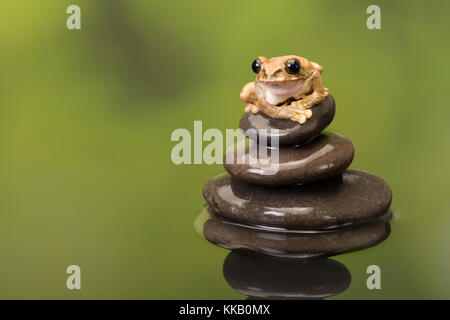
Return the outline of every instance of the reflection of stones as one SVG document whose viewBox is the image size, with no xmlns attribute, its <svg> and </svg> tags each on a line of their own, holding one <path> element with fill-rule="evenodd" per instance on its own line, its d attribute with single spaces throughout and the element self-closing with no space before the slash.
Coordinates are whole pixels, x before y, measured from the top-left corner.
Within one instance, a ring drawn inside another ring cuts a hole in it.
<svg viewBox="0 0 450 320">
<path fill-rule="evenodd" d="M 251 113 L 245 113 L 240 120 L 240 127 L 244 132 L 250 129 L 254 129 L 263 136 L 267 137 L 268 142 L 270 143 L 270 139 L 275 133 L 271 130 L 275 129 L 279 130 L 277 134 L 280 145 L 294 145 L 303 143 L 308 141 L 315 137 L 329 125 L 334 118 L 335 110 L 335 103 L 332 96 L 328 95 L 322 102 L 310 109 L 314 115 L 303 124 L 290 120 L 272 118 L 261 112 L 255 114 Z"/>
<path fill-rule="evenodd" d="M 224 167 L 231 175 L 249 183 L 271 185 L 285 185 L 299 183 L 303 183 L 335 176 L 343 172 L 351 164 L 354 154 L 353 144 L 341 134 L 333 133 L 321 134 L 310 143 L 302 146 L 282 146 L 278 149 L 279 161 L 272 161 L 271 165 L 276 167 L 278 171 L 274 174 L 269 175 L 265 174 L 265 168 L 267 165 L 255 158 L 254 164 L 250 160 L 250 156 L 254 156 L 249 148 L 242 152 L 237 149 L 232 149 L 233 155 L 229 156 L 225 154 L 225 158 L 233 159 L 234 161 L 229 163 L 224 160 Z M 260 150 L 256 148 L 254 154 L 258 155 Z M 267 152 L 270 156 L 271 151 L 269 148 Z"/>
<path fill-rule="evenodd" d="M 391 217 L 390 211 L 384 215 L 376 222 L 364 224 L 353 228 L 343 228 L 330 231 L 320 231 L 306 232 L 270 229 L 263 227 L 252 227 L 244 225 L 240 225 L 220 218 L 210 213 L 209 208 L 205 208 L 199 216 L 197 220 L 197 226 L 199 230 L 207 240 L 217 245 L 228 249 L 259 252 L 265 254 L 279 257 L 296 258 L 307 258 L 330 255 L 357 250 L 369 247 L 379 243 L 388 237 L 390 230 L 387 220 Z"/>
<path fill-rule="evenodd" d="M 242 182 L 223 174 L 207 182 L 204 188 L 204 197 L 217 215 L 235 222 L 252 225 L 260 225 L 290 229 L 305 230 L 313 230 L 326 229 L 360 224 L 370 222 L 386 213 L 391 202 L 391 190 L 383 180 L 362 171 L 348 170 L 341 176 L 326 180 L 312 183 L 281 188 L 270 188 Z"/>
<path fill-rule="evenodd" d="M 351 274 L 345 266 L 338 262 L 326 258 L 300 261 L 292 259 L 279 259 L 262 255 L 244 253 L 233 251 L 227 257 L 224 262 L 223 269 L 224 276 L 228 284 L 237 291 L 251 298 L 264 299 L 317 299 L 329 297 L 336 295 L 344 291 L 349 287 L 351 280 Z"/>
</svg>

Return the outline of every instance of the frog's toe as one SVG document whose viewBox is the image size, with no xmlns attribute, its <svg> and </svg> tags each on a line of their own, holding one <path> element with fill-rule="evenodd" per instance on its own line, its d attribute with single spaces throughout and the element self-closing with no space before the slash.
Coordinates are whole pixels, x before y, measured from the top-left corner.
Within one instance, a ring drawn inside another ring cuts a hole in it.
<svg viewBox="0 0 450 320">
<path fill-rule="evenodd" d="M 312 114 L 312 111 L 308 109 L 308 110 L 305 111 L 305 114 L 307 119 L 311 118 Z"/>
<path fill-rule="evenodd" d="M 305 115 L 301 115 L 297 117 L 297 123 L 298 121 L 301 125 L 302 124 L 306 122 L 306 117 Z"/>
<path fill-rule="evenodd" d="M 244 107 L 245 112 L 249 112 L 256 113 L 258 112 L 258 108 L 254 105 L 249 103 L 245 105 L 245 109 Z"/>
</svg>

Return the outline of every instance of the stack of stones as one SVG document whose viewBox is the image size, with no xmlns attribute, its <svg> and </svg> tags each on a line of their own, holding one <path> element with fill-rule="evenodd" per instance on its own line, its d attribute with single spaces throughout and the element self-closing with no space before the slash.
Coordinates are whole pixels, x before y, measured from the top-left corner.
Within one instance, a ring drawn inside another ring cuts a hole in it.
<svg viewBox="0 0 450 320">
<path fill-rule="evenodd" d="M 278 171 L 274 174 L 266 175 L 262 163 L 245 161 L 228 163 L 224 160 L 224 166 L 228 173 L 220 174 L 205 184 L 203 194 L 209 205 L 203 215 L 202 233 L 210 241 L 228 249 L 243 249 L 283 257 L 308 257 L 334 254 L 371 246 L 384 240 L 389 234 L 390 207 L 392 196 L 390 188 L 382 179 L 363 171 L 347 169 L 353 160 L 354 150 L 352 143 L 344 136 L 338 133 L 322 131 L 332 122 L 335 112 L 335 101 L 329 94 L 322 102 L 311 108 L 312 117 L 302 124 L 289 120 L 272 118 L 262 113 L 245 113 L 240 120 L 240 128 L 245 132 L 253 128 L 258 134 L 256 140 L 248 142 L 268 141 L 269 146 L 258 146 L 258 148 L 268 148 L 269 153 L 276 149 L 279 155 L 277 161 Z M 237 149 L 231 149 L 232 157 L 238 157 Z M 270 142 L 279 140 L 278 147 L 270 146 Z M 245 150 L 244 157 L 249 158 L 249 149 Z"/>
</svg>

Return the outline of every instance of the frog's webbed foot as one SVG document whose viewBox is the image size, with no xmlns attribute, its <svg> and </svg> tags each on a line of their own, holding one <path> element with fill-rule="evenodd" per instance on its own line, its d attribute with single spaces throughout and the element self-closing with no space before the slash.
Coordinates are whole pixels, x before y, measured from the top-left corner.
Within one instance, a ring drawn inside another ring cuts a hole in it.
<svg viewBox="0 0 450 320">
<path fill-rule="evenodd" d="M 250 103 L 246 103 L 245 102 L 244 107 L 245 112 L 257 113 L 259 111 L 258 107 L 254 104 Z"/>
<path fill-rule="evenodd" d="M 308 109 L 307 109 L 302 106 L 303 107 L 297 107 L 293 108 L 293 112 L 294 116 L 290 119 L 298 122 L 301 124 L 305 123 L 307 119 L 311 118 L 312 114 L 312 111 Z"/>
<path fill-rule="evenodd" d="M 286 116 L 285 117 L 297 122 L 301 124 L 305 123 L 307 119 L 311 118 L 312 114 L 312 111 L 304 107 L 300 99 L 299 101 L 294 101 L 289 104 L 285 104 L 281 107 L 281 111 L 279 112 Z"/>
<path fill-rule="evenodd" d="M 246 109 L 248 107 L 249 111 L 253 112 L 250 108 L 254 107 L 258 111 L 260 110 L 267 115 L 274 118 L 286 119 L 290 119 L 299 123 L 302 124 L 309 118 L 312 116 L 312 111 L 305 108 L 299 101 L 287 102 L 280 106 L 271 105 L 262 99 L 256 102 L 253 106 L 247 106 L 250 103 L 246 103 Z"/>
</svg>

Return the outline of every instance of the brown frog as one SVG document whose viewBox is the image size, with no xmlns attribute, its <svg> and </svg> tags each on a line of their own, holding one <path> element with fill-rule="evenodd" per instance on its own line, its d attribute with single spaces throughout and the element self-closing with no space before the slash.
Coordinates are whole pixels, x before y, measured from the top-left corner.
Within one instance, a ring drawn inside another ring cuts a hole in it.
<svg viewBox="0 0 450 320">
<path fill-rule="evenodd" d="M 312 111 L 308 109 L 321 102 L 328 94 L 328 89 L 324 88 L 321 77 L 323 67 L 316 63 L 312 62 L 305 58 L 293 55 L 277 57 L 268 59 L 264 57 L 259 57 L 252 62 L 252 69 L 256 74 L 256 80 L 247 84 L 241 89 L 240 97 L 244 102 L 245 112 L 250 112 L 254 113 L 261 111 L 267 115 L 276 118 L 290 119 L 302 124 L 312 116 Z"/>
</svg>

